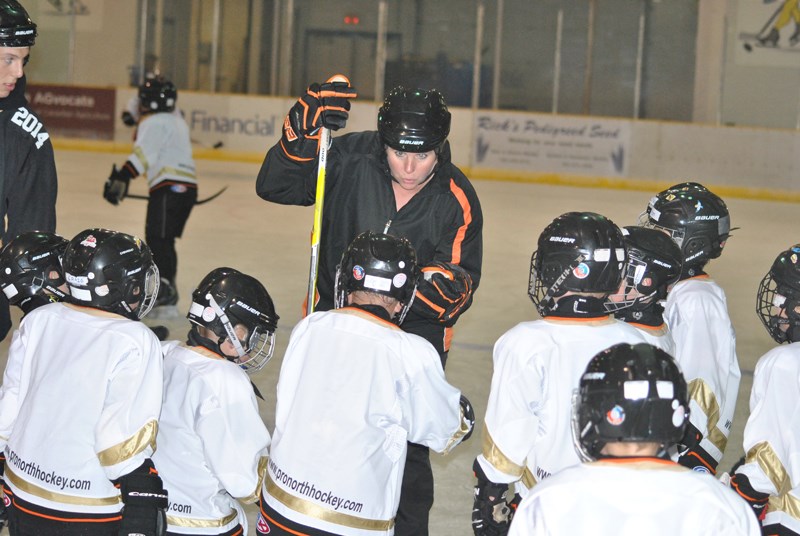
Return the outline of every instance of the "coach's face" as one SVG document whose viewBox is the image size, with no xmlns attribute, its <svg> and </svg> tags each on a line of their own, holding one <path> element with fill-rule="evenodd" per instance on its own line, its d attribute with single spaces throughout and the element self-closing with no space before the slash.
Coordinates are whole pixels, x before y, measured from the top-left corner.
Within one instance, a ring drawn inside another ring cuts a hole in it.
<svg viewBox="0 0 800 536">
<path fill-rule="evenodd" d="M 28 60 L 30 47 L 0 47 L 0 98 L 5 98 L 9 96 L 14 89 L 18 80 L 22 77 L 24 73 L 23 69 Z"/>
</svg>

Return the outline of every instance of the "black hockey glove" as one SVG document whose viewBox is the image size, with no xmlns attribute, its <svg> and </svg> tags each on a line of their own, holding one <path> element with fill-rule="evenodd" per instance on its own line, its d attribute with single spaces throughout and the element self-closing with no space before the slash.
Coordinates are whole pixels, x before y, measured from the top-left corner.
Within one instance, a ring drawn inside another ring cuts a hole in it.
<svg viewBox="0 0 800 536">
<path fill-rule="evenodd" d="M 118 170 L 115 164 L 113 165 L 111 174 L 104 185 L 103 196 L 108 202 L 115 206 L 127 196 L 129 184 L 131 178 L 130 173 Z"/>
<path fill-rule="evenodd" d="M 462 427 L 466 427 L 468 430 L 466 434 L 461 441 L 462 443 L 467 441 L 471 436 L 473 432 L 475 423 L 475 414 L 471 402 L 461 393 L 459 404 L 460 403 L 462 422 Z"/>
<path fill-rule="evenodd" d="M 422 317 L 434 320 L 446 325 L 453 325 L 458 317 L 462 313 L 471 305 L 472 297 L 472 279 L 468 272 L 456 264 L 437 262 L 431 265 L 422 268 L 422 276 L 419 280 L 415 297 L 411 309 Z"/>
<path fill-rule="evenodd" d="M 154 468 L 151 461 L 147 460 L 144 464 L 133 472 L 118 479 L 114 484 L 119 486 L 124 504 L 119 536 L 164 536 L 166 532 L 166 510 L 168 506 L 168 496 L 167 491 L 163 489 L 163 483 Z"/>
<path fill-rule="evenodd" d="M 281 141 L 286 151 L 292 155 L 307 158 L 314 158 L 317 152 L 320 138 L 319 129 L 323 126 L 331 130 L 337 130 L 344 127 L 349 116 L 350 100 L 357 97 L 357 90 L 345 82 L 336 81 L 322 84 L 312 83 L 290 110 L 284 122 L 283 136 Z M 313 144 L 307 141 L 313 139 Z"/>
<path fill-rule="evenodd" d="M 122 112 L 121 117 L 122 120 L 125 125 L 131 127 L 136 126 L 137 122 L 133 115 L 128 111 L 126 110 Z"/>
<path fill-rule="evenodd" d="M 473 471 L 478 481 L 474 489 L 474 501 L 472 515 L 472 528 L 475 536 L 505 536 L 508 532 L 512 517 L 514 512 L 506 502 L 506 498 L 509 488 L 508 484 L 499 484 L 489 481 L 476 458 L 473 464 Z"/>
<path fill-rule="evenodd" d="M 731 476 L 730 481 L 730 487 L 749 504 L 759 521 L 763 521 L 767 511 L 770 494 L 756 491 L 752 486 L 747 476 L 742 473 L 736 473 Z"/>
<path fill-rule="evenodd" d="M 700 446 L 703 436 L 701 432 L 689 421 L 686 432 L 682 440 L 678 458 L 678 463 L 683 466 L 698 472 L 706 472 L 715 475 L 718 463 L 713 457 Z"/>
</svg>

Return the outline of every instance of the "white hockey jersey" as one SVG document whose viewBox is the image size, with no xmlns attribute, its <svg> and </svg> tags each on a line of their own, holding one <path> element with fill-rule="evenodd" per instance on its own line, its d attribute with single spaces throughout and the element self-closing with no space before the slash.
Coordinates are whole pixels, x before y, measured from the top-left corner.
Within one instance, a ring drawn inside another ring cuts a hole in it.
<svg viewBox="0 0 800 536">
<path fill-rule="evenodd" d="M 776 347 L 764 355 L 756 365 L 750 399 L 750 414 L 744 432 L 744 449 L 746 453 L 746 463 L 738 468 L 737 473 L 745 473 L 754 489 L 771 495 L 766 516 L 763 522 L 764 526 L 778 524 L 800 535 L 800 432 L 800 341 L 789 345 Z"/>
<path fill-rule="evenodd" d="M 760 536 L 760 526 L 747 503 L 709 474 L 699 474 L 670 461 L 648 458 L 618 458 L 588 463 L 569 468 L 540 484 L 521 502 L 510 526 L 509 536 L 550 535 L 668 536 L 681 535 Z"/>
<path fill-rule="evenodd" d="M 247 534 L 247 521 L 236 499 L 246 503 L 256 502 L 265 471 L 270 436 L 259 414 L 257 403 L 249 378 L 239 366 L 202 347 L 189 347 L 177 341 L 164 342 L 164 398 L 158 436 L 158 450 L 152 458 L 169 494 L 169 507 L 167 511 L 168 531 L 197 534 L 221 534 L 241 523 Z"/>
<path fill-rule="evenodd" d="M 521 480 L 522 486 L 517 484 L 516 491 L 523 495 L 538 482 L 567 467 L 581 463 L 573 442 L 571 428 L 572 396 L 588 363 L 599 352 L 617 343 L 643 343 L 644 339 L 637 329 L 612 317 L 605 316 L 592 319 L 547 318 L 518 324 L 503 335 L 495 344 L 493 358 L 494 370 L 486 413 L 482 453 L 477 459 L 489 480 L 498 483 L 509 483 Z"/>
<path fill-rule="evenodd" d="M 182 116 L 168 112 L 162 112 L 148 115 L 142 118 L 137 128 L 133 151 L 128 159 L 134 166 L 139 174 L 143 174 L 147 176 L 148 185 L 151 190 L 163 181 L 177 181 L 187 183 L 196 183 L 195 163 L 192 154 L 191 139 L 188 126 Z"/>
<path fill-rule="evenodd" d="M 690 422 L 704 435 L 700 446 L 718 462 L 722 459 L 733 420 L 741 374 L 735 348 L 735 332 L 728 313 L 726 297 L 722 288 L 707 276 L 700 276 L 677 282 L 667 296 L 664 315 L 676 344 L 675 357 L 687 381 L 690 398 Z"/>
<path fill-rule="evenodd" d="M 15 495 L 33 504 L 58 511 L 82 513 L 113 513 L 122 510 L 120 492 L 110 481 L 132 472 L 153 454 L 156 444 L 157 423 L 162 403 L 162 355 L 159 341 L 150 329 L 142 323 L 92 308 L 53 303 L 38 308 L 25 316 L 13 337 L 0 393 L 0 443 L 6 454 L 5 481 Z"/>
<path fill-rule="evenodd" d="M 277 388 L 276 422 L 266 481 L 262 491 L 267 504 L 285 517 L 303 525 L 342 535 L 390 535 L 394 533 L 394 517 L 397 510 L 408 441 L 423 444 L 438 452 L 447 452 L 465 436 L 459 402 L 460 392 L 446 382 L 438 354 L 430 343 L 416 335 L 403 332 L 399 327 L 358 308 L 347 307 L 338 310 L 314 313 L 300 321 L 294 329 L 284 357 Z"/>
<path fill-rule="evenodd" d="M 675 357 L 676 348 L 674 340 L 666 323 L 658 327 L 632 322 L 626 322 L 637 329 L 644 338 L 646 342 L 668 353 L 670 356 Z"/>
</svg>

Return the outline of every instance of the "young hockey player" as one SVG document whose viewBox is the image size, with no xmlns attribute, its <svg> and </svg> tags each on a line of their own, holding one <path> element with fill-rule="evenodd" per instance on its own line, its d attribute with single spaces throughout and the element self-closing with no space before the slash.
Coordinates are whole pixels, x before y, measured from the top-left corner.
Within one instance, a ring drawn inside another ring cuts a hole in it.
<svg viewBox="0 0 800 536">
<path fill-rule="evenodd" d="M 186 344 L 173 341 L 164 344 L 164 399 L 158 433 L 158 449 L 153 457 L 170 495 L 170 505 L 167 516 L 168 534 L 175 536 L 203 535 L 232 536 L 248 534 L 246 518 L 238 501 L 256 503 L 265 471 L 270 436 L 260 416 L 253 388 L 247 374 L 259 370 L 272 356 L 278 319 L 271 297 L 259 280 L 231 268 L 216 268 L 206 275 L 193 292 L 188 317 L 192 325 Z"/>
<path fill-rule="evenodd" d="M 800 535 L 800 474 L 798 438 L 800 438 L 800 243 L 778 255 L 759 287 L 757 294 L 757 313 L 773 339 L 780 344 L 786 343 L 767 352 L 756 364 L 750 400 L 750 415 L 744 430 L 745 461 L 731 478 L 731 485 L 753 508 L 763 525 L 763 535 Z"/>
<path fill-rule="evenodd" d="M 66 284 L 62 271 L 61 259 L 68 243 L 66 239 L 54 233 L 37 231 L 28 231 L 20 234 L 4 246 L 0 252 L 0 287 L 10 304 L 17 306 L 26 314 L 40 306 L 50 303 L 63 301 L 68 295 Z"/>
<path fill-rule="evenodd" d="M 730 234 L 730 215 L 724 201 L 699 183 L 680 183 L 654 196 L 640 219 L 643 225 L 662 230 L 672 237 L 682 251 L 684 257 L 680 279 L 669 292 L 665 305 L 664 317 L 676 344 L 675 357 L 688 383 L 691 402 L 691 416 L 679 463 L 696 470 L 714 473 L 725 449 L 733 419 L 741 374 L 735 348 L 735 333 L 728 313 L 726 297 L 722 288 L 708 276 L 704 268 L 710 260 L 719 257 Z"/>
<path fill-rule="evenodd" d="M 57 175 L 52 144 L 48 133 L 41 120 L 30 107 L 25 95 L 26 81 L 23 69 L 30 57 L 30 52 L 37 36 L 37 26 L 30 18 L 23 6 L 15 0 L 0 0 L 0 179 L 2 183 L 0 190 L 0 245 L 6 244 L 21 232 L 32 230 L 54 232 L 56 227 Z M 0 294 L 0 340 L 4 339 L 11 328 L 11 321 L 9 307 L 4 296 Z"/>
<path fill-rule="evenodd" d="M 103 229 L 88 229 L 73 237 L 63 255 L 63 267 L 73 303 L 44 304 L 25 316 L 11 344 L 0 394 L 0 443 L 6 455 L 5 485 L 11 536 L 32 536 L 48 534 L 71 536 L 130 535 L 163 536 L 167 496 L 151 460 L 162 399 L 162 353 L 158 339 L 140 320 L 151 308 L 158 288 L 158 273 L 147 246 L 134 236 Z"/>
<path fill-rule="evenodd" d="M 581 379 L 574 403 L 572 419 L 575 444 L 585 463 L 566 469 L 542 482 L 520 504 L 509 531 L 509 536 L 590 534 L 595 535 L 627 535 L 670 536 L 680 534 L 759 536 L 758 524 L 744 502 L 709 475 L 697 474 L 671 461 L 666 452 L 682 439 L 687 425 L 688 413 L 687 385 L 677 365 L 670 355 L 653 346 L 644 344 L 617 344 L 601 352 L 590 361 Z"/>
<path fill-rule="evenodd" d="M 144 173 L 147 177 L 149 192 L 145 231 L 145 238 L 152 251 L 162 279 L 156 306 L 156 316 L 177 316 L 178 293 L 176 288 L 177 260 L 175 240 L 181 236 L 192 209 L 197 199 L 197 183 L 189 127 L 180 115 L 173 113 L 177 99 L 177 90 L 173 83 L 162 76 L 147 78 L 139 90 L 139 103 L 142 116 L 138 124 L 133 151 L 120 170 L 114 167 L 104 187 L 104 198 L 115 206 L 127 196 L 130 180 Z"/>
<path fill-rule="evenodd" d="M 516 482 L 516 491 L 524 497 L 535 484 L 562 469 L 577 464 L 580 460 L 572 445 L 570 426 L 570 399 L 588 362 L 597 352 L 619 342 L 644 342 L 643 336 L 634 327 L 615 319 L 606 312 L 604 303 L 608 295 L 619 288 L 626 260 L 625 246 L 621 230 L 604 216 L 589 212 L 569 212 L 558 217 L 541 232 L 531 263 L 529 294 L 542 319 L 520 323 L 502 336 L 495 344 L 493 358 L 494 369 L 486 413 L 482 454 L 474 462 L 473 469 L 477 478 L 472 516 L 474 533 L 478 536 L 505 534 L 509 520 L 506 498 L 510 484 Z"/>
<path fill-rule="evenodd" d="M 327 158 L 326 187 L 319 257 L 318 302 L 314 310 L 332 310 L 335 267 L 351 241 L 363 231 L 383 232 L 410 240 L 425 277 L 419 281 L 417 295 L 401 329 L 422 336 L 434 346 L 445 364 L 456 320 L 470 306 L 481 275 L 483 218 L 477 194 L 467 177 L 452 163 L 448 138 L 452 118 L 440 91 L 397 87 L 388 93 L 378 113 L 377 131 L 356 132 L 334 138 Z M 334 129 L 344 128 L 356 90 L 344 82 L 329 82 L 321 85 L 313 83 L 287 114 L 281 139 L 268 151 L 257 178 L 257 195 L 273 203 L 309 206 L 315 204 L 319 127 Z M 397 536 L 423 536 L 428 534 L 428 513 L 433 503 L 433 477 L 427 448 L 410 444 L 396 529 Z"/>
<path fill-rule="evenodd" d="M 258 534 L 327 536 L 340 535 L 393 535 L 408 440 L 441 452 L 447 452 L 470 435 L 474 422 L 474 413 L 466 398 L 446 382 L 437 352 L 428 342 L 399 328 L 411 306 L 419 273 L 415 253 L 408 240 L 367 232 L 357 236 L 342 257 L 337 272 L 335 289 L 336 310 L 309 314 L 294 328 L 283 362 L 278 383 L 275 429 L 266 480 L 262 489 L 261 512 L 257 528 Z"/>
<path fill-rule="evenodd" d="M 674 341 L 663 317 L 663 303 L 671 286 L 678 280 L 681 272 L 682 252 L 675 242 L 662 231 L 638 226 L 627 226 L 622 229 L 628 256 L 624 280 L 617 293 L 610 295 L 606 304 L 608 310 L 613 311 L 616 318 L 629 323 L 641 331 L 646 341 L 673 355 L 675 351 Z"/>
</svg>

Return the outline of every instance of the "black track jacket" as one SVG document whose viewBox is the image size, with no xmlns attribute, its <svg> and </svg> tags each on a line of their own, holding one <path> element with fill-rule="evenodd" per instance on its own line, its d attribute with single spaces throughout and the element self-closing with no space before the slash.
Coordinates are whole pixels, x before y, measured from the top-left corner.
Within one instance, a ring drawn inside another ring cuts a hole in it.
<svg viewBox="0 0 800 536">
<path fill-rule="evenodd" d="M 315 310 L 333 309 L 335 271 L 342 254 L 357 235 L 368 230 L 407 238 L 415 248 L 421 268 L 435 261 L 457 264 L 469 272 L 473 280 L 473 289 L 477 288 L 480 280 L 482 259 L 482 233 L 483 219 L 479 200 L 469 180 L 451 161 L 448 142 L 439 156 L 438 171 L 410 201 L 398 211 L 382 143 L 376 130 L 348 134 L 334 138 L 328 154 L 324 207 L 322 221 L 318 282 L 319 302 Z M 279 142 L 268 151 L 257 178 L 256 192 L 263 199 L 281 204 L 309 206 L 315 203 L 317 160 L 290 156 Z M 441 324 L 418 316 L 411 310 L 402 326 L 404 330 L 422 336 L 431 342 L 441 355 L 449 349 L 450 330 Z"/>
</svg>

